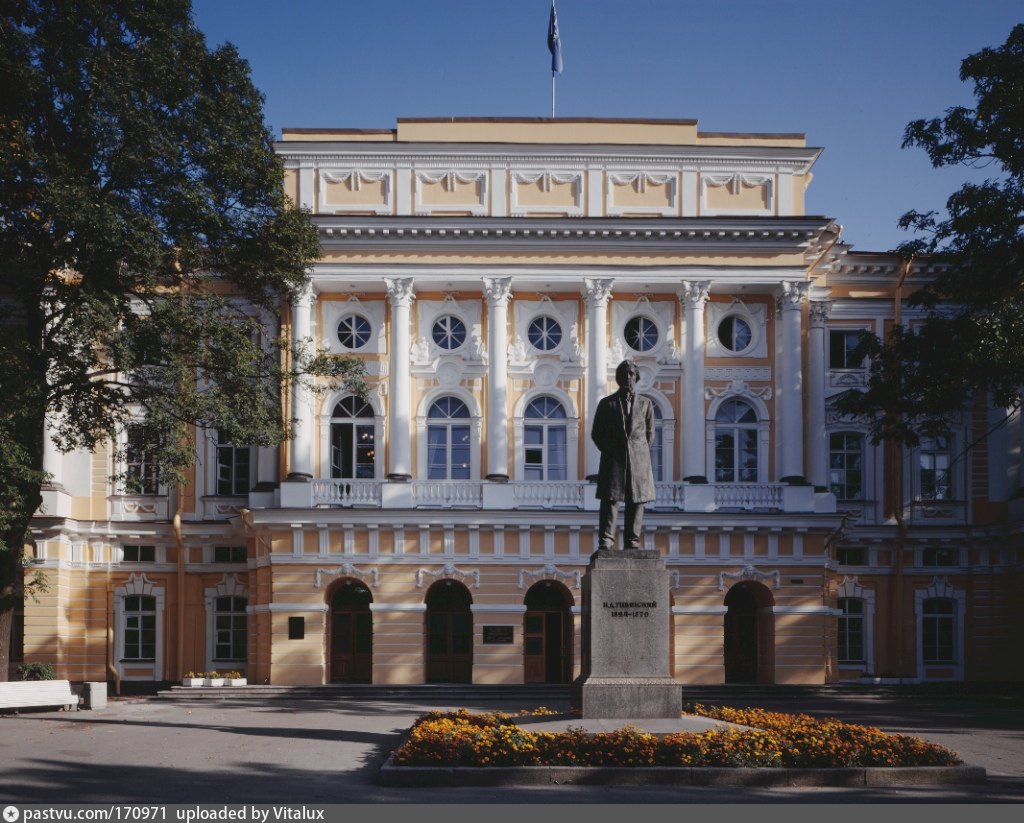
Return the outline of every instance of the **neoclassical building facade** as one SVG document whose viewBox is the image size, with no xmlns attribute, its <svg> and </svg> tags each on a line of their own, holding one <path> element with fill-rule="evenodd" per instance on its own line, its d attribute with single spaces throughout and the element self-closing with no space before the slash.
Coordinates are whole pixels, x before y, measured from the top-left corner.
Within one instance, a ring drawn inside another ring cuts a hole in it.
<svg viewBox="0 0 1024 823">
<path fill-rule="evenodd" d="M 255 683 L 569 682 L 579 670 L 581 577 L 596 546 L 598 454 L 588 435 L 592 413 L 624 358 L 635 360 L 657 421 L 652 456 L 658 492 L 645 517 L 644 545 L 661 553 L 671 574 L 672 666 L 679 683 L 826 683 L 879 677 L 908 681 L 1021 679 L 1024 669 L 1014 650 L 1023 623 L 1013 597 L 1022 582 L 1020 417 L 980 404 L 964 411 L 952 437 L 908 451 L 871 443 L 866 428 L 833 412 L 834 395 L 866 384 L 866 369 L 851 354 L 860 333 L 916 322 L 905 297 L 930 276 L 929 263 L 851 250 L 833 219 L 805 214 L 804 197 L 818 155 L 801 134 L 707 134 L 694 121 L 402 119 L 392 131 L 286 129 L 279 144 L 288 195 L 312 214 L 323 244 L 306 289 L 272 324 L 298 347 L 318 346 L 365 362 L 368 397 L 284 386 L 294 424 L 291 439 L 276 450 L 219 442 L 216 432 L 199 432 L 200 454 L 191 482 L 178 492 L 152 483 L 130 496 L 111 482 L 114 450 L 46 455 L 54 483 L 37 518 L 33 568 L 44 571 L 51 586 L 19 616 L 15 657 L 53 662 L 71 680 L 174 680 L 190 670 L 239 670 Z M 128 429 L 128 470 L 147 477 L 146 455 L 132 448 Z"/>
</svg>

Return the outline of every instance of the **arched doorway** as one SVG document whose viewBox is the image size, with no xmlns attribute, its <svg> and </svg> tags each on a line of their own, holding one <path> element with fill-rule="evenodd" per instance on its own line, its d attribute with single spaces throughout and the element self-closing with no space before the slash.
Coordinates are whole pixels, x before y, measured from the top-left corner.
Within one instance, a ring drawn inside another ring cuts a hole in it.
<svg viewBox="0 0 1024 823">
<path fill-rule="evenodd" d="M 572 675 L 573 625 L 571 610 L 572 598 L 563 585 L 555 581 L 545 580 L 534 584 L 528 591 L 524 600 L 526 607 L 524 618 L 524 683 L 569 683 Z"/>
<path fill-rule="evenodd" d="M 727 608 L 725 619 L 725 682 L 730 683 L 774 683 L 774 623 L 771 609 L 773 602 L 769 590 L 758 582 L 744 581 L 732 587 L 726 595 L 724 603 Z"/>
<path fill-rule="evenodd" d="M 335 587 L 330 602 L 330 683 L 371 683 L 373 642 L 372 615 L 370 609 L 372 596 L 368 588 L 358 580 L 344 579 Z"/>
<path fill-rule="evenodd" d="M 454 580 L 441 580 L 431 586 L 426 595 L 426 625 L 427 629 L 426 670 L 426 682 L 431 683 L 472 683 L 473 635 L 472 615 L 470 609 L 472 598 L 467 588 Z"/>
</svg>

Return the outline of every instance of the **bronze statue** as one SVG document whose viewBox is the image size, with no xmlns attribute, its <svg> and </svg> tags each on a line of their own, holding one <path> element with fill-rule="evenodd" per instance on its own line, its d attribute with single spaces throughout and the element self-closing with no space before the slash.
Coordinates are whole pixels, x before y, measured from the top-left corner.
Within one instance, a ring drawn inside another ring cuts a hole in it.
<svg viewBox="0 0 1024 823">
<path fill-rule="evenodd" d="M 651 401 L 635 392 L 640 370 L 633 361 L 625 360 L 616 368 L 616 381 L 621 388 L 613 394 L 605 397 L 598 403 L 594 416 L 591 437 L 601 453 L 596 495 L 601 501 L 599 520 L 599 549 L 615 548 L 615 536 L 619 501 L 625 502 L 624 549 L 640 548 L 644 503 L 655 499 L 655 487 L 649 449 L 654 439 L 654 415 Z"/>
</svg>

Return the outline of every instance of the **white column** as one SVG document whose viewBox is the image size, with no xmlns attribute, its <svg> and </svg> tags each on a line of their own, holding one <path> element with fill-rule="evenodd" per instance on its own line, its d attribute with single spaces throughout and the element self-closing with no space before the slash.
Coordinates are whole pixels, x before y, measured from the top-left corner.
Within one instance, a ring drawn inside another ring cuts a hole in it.
<svg viewBox="0 0 1024 823">
<path fill-rule="evenodd" d="M 608 343 L 606 330 L 608 305 L 614 280 L 609 279 L 585 279 L 584 284 L 587 312 L 587 407 L 585 411 L 585 476 L 589 478 L 597 475 L 599 468 L 600 454 L 590 437 L 590 433 L 597 404 L 607 391 L 607 357 Z"/>
<path fill-rule="evenodd" d="M 488 309 L 488 383 L 487 428 L 488 480 L 505 481 L 509 478 L 508 461 L 507 358 L 508 337 L 507 328 L 508 305 L 511 297 L 511 277 L 483 279 Z"/>
<path fill-rule="evenodd" d="M 825 387 L 826 373 L 825 350 L 825 328 L 831 305 L 830 301 L 820 300 L 810 302 L 808 352 L 808 419 L 807 424 L 808 478 L 814 486 L 823 488 L 828 486 L 828 441 L 825 416 Z"/>
<path fill-rule="evenodd" d="M 408 480 L 411 476 L 411 384 L 410 361 L 411 331 L 411 305 L 414 298 L 412 278 L 387 278 L 385 282 L 391 306 L 391 346 L 389 390 L 390 408 L 388 478 L 394 480 Z"/>
<path fill-rule="evenodd" d="M 294 379 L 292 390 L 292 430 L 289 480 L 300 480 L 313 478 L 313 422 L 312 393 L 306 378 L 301 376 Z M 294 299 L 292 305 L 292 345 L 296 370 L 300 372 L 308 355 L 311 335 L 312 307 L 312 286 L 308 281 Z"/>
<path fill-rule="evenodd" d="M 705 305 L 709 298 L 710 281 L 684 281 L 678 295 L 683 309 L 685 322 L 683 408 L 681 426 L 682 464 L 683 480 L 691 482 L 706 482 L 705 412 L 704 381 L 705 355 Z"/>
<path fill-rule="evenodd" d="M 781 437 L 779 452 L 781 456 L 781 481 L 803 481 L 804 476 L 802 369 L 801 321 L 803 304 L 808 301 L 809 282 L 786 282 L 781 283 L 780 305 L 782 330 L 782 360 L 779 366 L 781 374 L 781 391 L 784 412 L 777 429 Z"/>
</svg>

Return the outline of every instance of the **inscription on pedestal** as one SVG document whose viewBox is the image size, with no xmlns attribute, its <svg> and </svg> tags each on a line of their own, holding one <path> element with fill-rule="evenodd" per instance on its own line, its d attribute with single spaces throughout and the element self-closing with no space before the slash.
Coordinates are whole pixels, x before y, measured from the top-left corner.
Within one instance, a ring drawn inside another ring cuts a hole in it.
<svg viewBox="0 0 1024 823">
<path fill-rule="evenodd" d="M 670 583 L 669 575 L 659 554 L 648 550 L 600 550 L 593 555 L 582 583 L 583 594 L 582 675 L 574 684 L 573 702 L 585 718 L 644 718 L 677 716 L 681 709 L 681 689 L 671 676 L 670 655 L 671 612 L 668 608 Z"/>
</svg>

